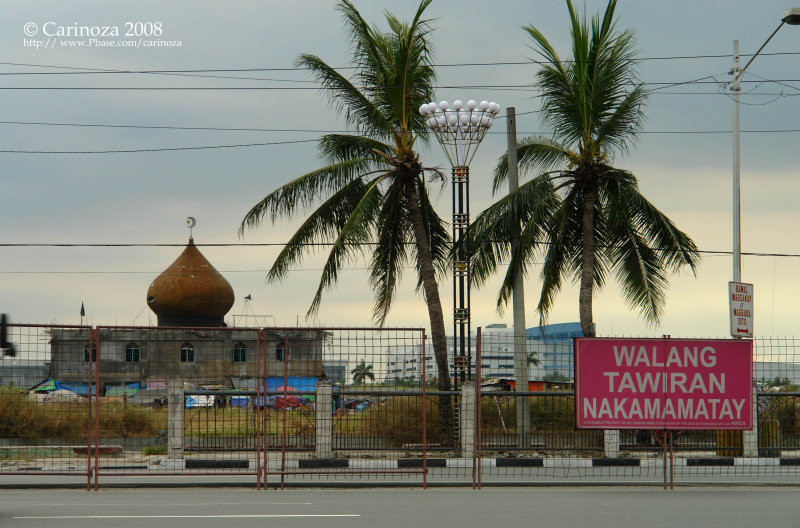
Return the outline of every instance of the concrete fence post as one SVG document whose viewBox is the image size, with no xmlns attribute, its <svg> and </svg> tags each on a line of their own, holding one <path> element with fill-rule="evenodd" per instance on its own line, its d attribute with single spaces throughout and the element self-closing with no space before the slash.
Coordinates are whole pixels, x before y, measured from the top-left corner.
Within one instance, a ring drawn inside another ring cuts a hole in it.
<svg viewBox="0 0 800 528">
<path fill-rule="evenodd" d="M 619 456 L 620 430 L 604 430 L 604 445 L 603 456 L 609 458 L 618 458 Z"/>
<path fill-rule="evenodd" d="M 183 379 L 169 379 L 167 385 L 168 415 L 168 454 L 167 458 L 170 460 L 184 460 L 184 413 L 185 407 L 184 384 Z"/>
<path fill-rule="evenodd" d="M 752 406 L 750 410 L 752 418 L 752 430 L 747 430 L 743 431 L 742 440 L 743 438 L 743 449 L 742 456 L 746 458 L 754 458 L 759 456 L 758 451 L 758 410 L 757 391 L 755 385 L 752 389 Z"/>
<path fill-rule="evenodd" d="M 332 407 L 332 385 L 330 381 L 325 380 L 321 380 L 316 384 L 315 395 L 315 443 L 316 447 L 315 454 L 317 458 L 330 458 L 333 456 L 332 435 L 333 424 Z"/>
<path fill-rule="evenodd" d="M 460 443 L 462 457 L 472 457 L 475 446 L 476 428 L 475 415 L 477 407 L 475 384 L 473 381 L 463 382 L 461 388 L 461 392 L 459 416 Z"/>
</svg>

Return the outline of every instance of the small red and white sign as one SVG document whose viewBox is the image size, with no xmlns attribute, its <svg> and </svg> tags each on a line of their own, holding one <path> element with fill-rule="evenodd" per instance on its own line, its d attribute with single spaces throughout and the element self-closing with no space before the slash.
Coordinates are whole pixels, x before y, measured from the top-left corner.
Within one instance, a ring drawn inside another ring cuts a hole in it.
<svg viewBox="0 0 800 528">
<path fill-rule="evenodd" d="M 730 333 L 732 337 L 753 337 L 753 284 L 734 282 L 729 282 L 730 327 Z"/>
</svg>

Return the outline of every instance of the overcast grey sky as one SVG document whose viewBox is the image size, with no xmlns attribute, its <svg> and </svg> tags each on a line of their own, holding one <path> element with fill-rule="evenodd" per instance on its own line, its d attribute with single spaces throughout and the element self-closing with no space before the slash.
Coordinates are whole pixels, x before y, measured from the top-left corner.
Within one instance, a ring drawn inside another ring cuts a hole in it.
<svg viewBox="0 0 800 528">
<path fill-rule="evenodd" d="M 336 67 L 348 65 L 348 44 L 334 1 L 45 1 L 29 0 L 0 6 L 0 151 L 88 151 L 174 148 L 314 140 L 325 131 L 343 129 L 343 124 L 305 72 L 291 69 L 299 53 L 314 53 Z M 189 237 L 183 219 L 196 216 L 195 243 L 285 243 L 293 224 L 266 225 L 239 240 L 237 230 L 244 213 L 266 193 L 319 165 L 313 142 L 199 150 L 96 154 L 0 153 L 1 243 L 184 244 Z M 739 38 L 742 55 L 753 54 L 772 32 L 792 0 L 619 1 L 618 25 L 636 31 L 641 59 L 640 78 L 655 90 L 646 108 L 645 132 L 634 150 L 614 162 L 638 175 L 643 192 L 706 251 L 731 251 L 732 100 L 725 93 L 730 78 L 732 41 Z M 742 101 L 742 247 L 745 252 L 800 254 L 797 202 L 800 190 L 795 157 L 800 137 L 800 27 L 784 26 L 748 70 Z M 10 313 L 13 322 L 78 323 L 81 301 L 92 324 L 155 324 L 145 300 L 148 285 L 181 252 L 181 247 L 3 247 L 0 262 L 0 311 Z M 517 108 L 519 136 L 541 131 L 532 81 L 537 68 L 526 62 L 533 54 L 520 25 L 535 24 L 568 57 L 568 12 L 562 0 L 480 2 L 435 0 L 426 13 L 433 21 L 441 99 L 486 99 Z M 595 300 L 595 318 L 600 335 L 726 336 L 728 332 L 727 284 L 732 274 L 731 255 L 706 253 L 696 278 L 686 274 L 673 278 L 662 325 L 650 328 L 625 307 L 612 280 Z M 231 283 L 237 296 L 231 314 L 243 314 L 243 296 L 252 294 L 254 313 L 272 315 L 265 323 L 302 324 L 319 277 L 320 259 L 309 259 L 282 284 L 265 284 L 265 273 L 280 247 L 267 247 L 201 247 L 203 252 Z M 755 284 L 755 334 L 791 336 L 797 329 L 798 257 L 744 256 L 742 279 Z M 364 281 L 363 262 L 354 262 L 336 290 L 327 294 L 315 324 L 369 326 L 373 295 Z M 472 163 L 472 212 L 477 213 L 490 203 L 490 171 L 505 147 L 505 120 L 499 119 Z M 143 36 L 142 41 L 180 42 L 180 46 L 74 47 L 66 41 L 89 41 L 87 37 L 49 37 L 45 34 L 76 26 L 118 27 L 121 35 L 98 40 L 140 40 L 135 34 L 161 29 L 161 36 Z M 395 326 L 428 326 L 422 298 L 414 292 L 413 269 L 409 271 L 388 323 Z M 496 282 L 473 294 L 473 326 L 511 321 L 511 313 L 495 313 Z M 385 28 L 383 11 L 387 8 L 404 20 L 413 15 L 417 1 L 355 1 L 365 18 Z M 578 320 L 576 288 L 564 289 L 549 322 Z M 51 123 L 220 128 L 257 128 L 263 131 L 244 131 L 56 126 Z M 187 74 L 99 74 L 91 70 L 254 70 Z M 529 327 L 538 322 L 533 311 L 541 283 L 535 273 L 526 280 Z M 437 144 L 423 154 L 427 165 L 448 166 Z M 441 215 L 450 218 L 448 187 L 434 192 Z M 450 313 L 449 279 L 440 285 L 446 313 Z M 605 1 L 586 1 L 589 12 L 604 8 Z M 95 90 L 101 87 L 137 90 Z"/>
</svg>

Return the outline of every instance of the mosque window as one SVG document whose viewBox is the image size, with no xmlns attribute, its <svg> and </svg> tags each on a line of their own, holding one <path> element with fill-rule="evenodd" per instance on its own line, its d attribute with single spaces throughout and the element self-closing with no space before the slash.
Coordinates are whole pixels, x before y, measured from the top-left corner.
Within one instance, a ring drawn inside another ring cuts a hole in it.
<svg viewBox="0 0 800 528">
<path fill-rule="evenodd" d="M 234 363 L 243 363 L 247 362 L 247 349 L 245 343 L 239 342 L 234 345 L 232 352 L 232 359 Z"/>
<path fill-rule="evenodd" d="M 97 352 L 96 345 L 92 343 L 91 350 L 91 358 L 90 360 L 89 344 L 84 345 L 84 362 L 91 362 L 95 363 L 97 360 Z"/>
<path fill-rule="evenodd" d="M 129 363 L 136 362 L 136 363 L 140 362 L 140 349 L 138 343 L 132 342 L 127 344 L 125 350 L 125 361 Z"/>
<path fill-rule="evenodd" d="M 180 362 L 194 362 L 194 346 L 190 343 L 186 342 L 181 346 L 180 353 Z"/>
<path fill-rule="evenodd" d="M 283 342 L 276 344 L 275 351 L 275 357 L 277 361 L 282 362 L 284 361 L 285 353 L 285 347 Z"/>
</svg>

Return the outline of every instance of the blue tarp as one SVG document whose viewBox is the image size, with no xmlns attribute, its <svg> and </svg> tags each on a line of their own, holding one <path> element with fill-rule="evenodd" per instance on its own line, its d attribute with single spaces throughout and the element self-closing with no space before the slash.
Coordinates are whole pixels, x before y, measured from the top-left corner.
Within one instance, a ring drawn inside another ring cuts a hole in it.
<svg viewBox="0 0 800 528">
<path fill-rule="evenodd" d="M 282 390 L 285 385 L 287 388 L 287 399 L 290 397 L 305 401 L 305 397 L 313 397 L 318 377 L 310 377 L 290 376 L 286 378 L 280 377 L 268 377 L 264 379 L 264 390 L 268 392 Z M 283 398 L 282 394 L 273 395 L 267 396 L 265 401 L 264 396 L 259 399 L 260 406 L 274 407 L 279 399 Z"/>
<path fill-rule="evenodd" d="M 185 398 L 185 408 L 194 408 L 199 407 L 206 408 L 213 407 L 215 402 L 214 396 L 202 395 L 187 395 Z"/>
<path fill-rule="evenodd" d="M 276 391 L 285 385 L 294 389 L 300 393 L 314 393 L 316 385 L 318 381 L 318 377 L 308 377 L 290 376 L 285 379 L 282 377 L 267 377 L 264 381 L 264 389 L 267 391 Z"/>
<path fill-rule="evenodd" d="M 236 407 L 247 408 L 250 402 L 250 397 L 246 396 L 233 396 L 230 398 L 232 407 Z"/>
<path fill-rule="evenodd" d="M 35 392 L 41 392 L 48 393 L 55 390 L 67 390 L 79 395 L 89 395 L 90 391 L 88 383 L 66 383 L 57 381 L 49 378 L 32 389 Z M 91 385 L 91 395 L 95 395 L 95 385 Z"/>
<path fill-rule="evenodd" d="M 65 389 L 73 392 L 80 395 L 89 395 L 90 391 L 88 383 L 64 383 L 56 381 L 56 387 L 59 389 Z M 96 386 L 92 384 L 91 389 L 91 396 L 96 394 L 95 390 Z"/>
</svg>

